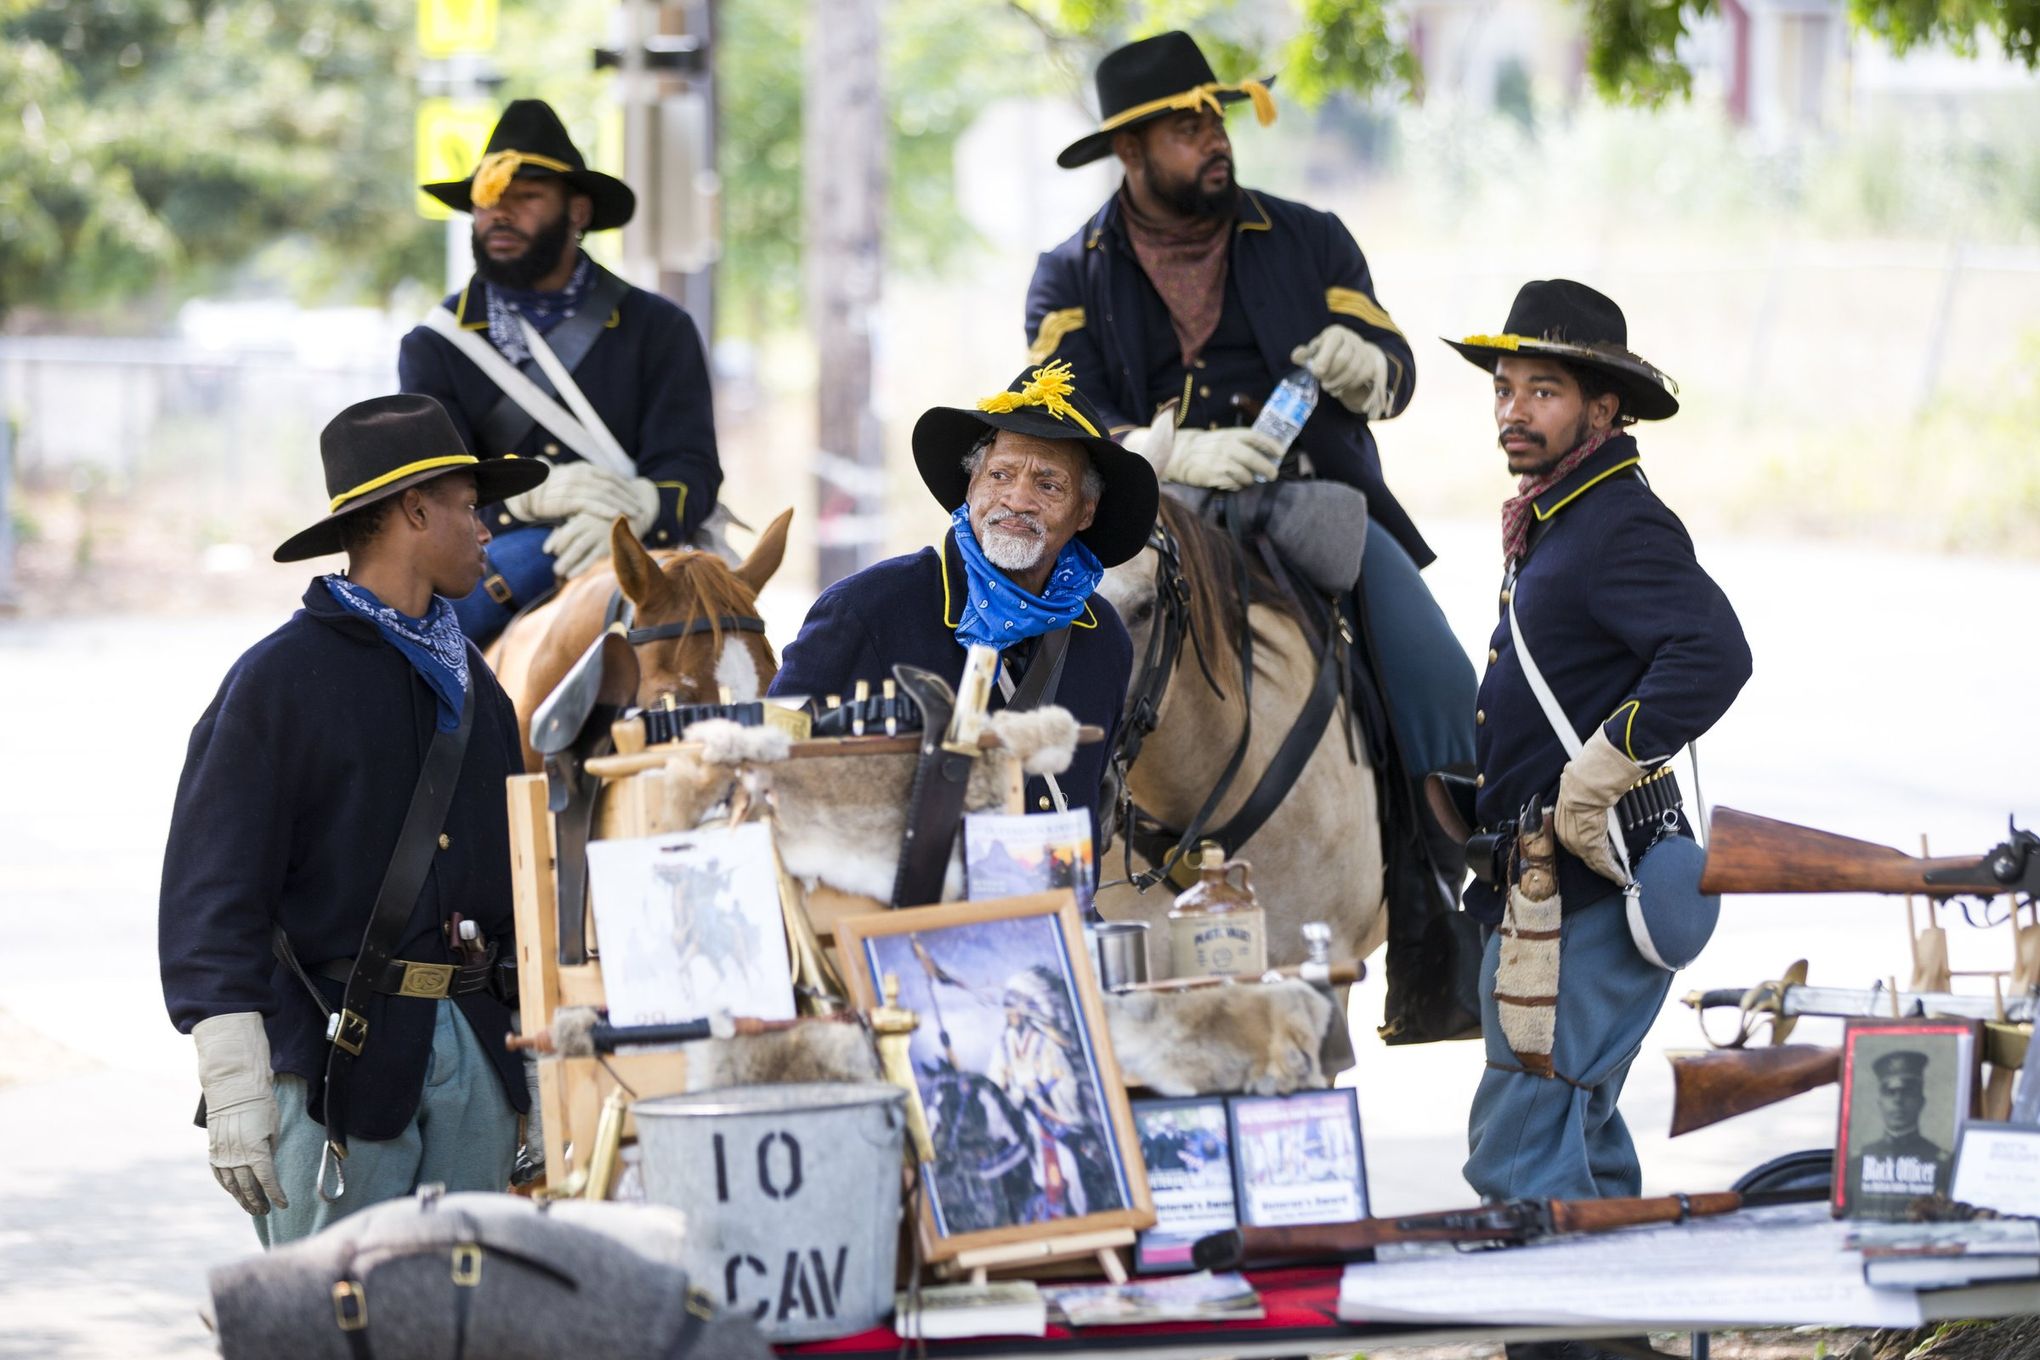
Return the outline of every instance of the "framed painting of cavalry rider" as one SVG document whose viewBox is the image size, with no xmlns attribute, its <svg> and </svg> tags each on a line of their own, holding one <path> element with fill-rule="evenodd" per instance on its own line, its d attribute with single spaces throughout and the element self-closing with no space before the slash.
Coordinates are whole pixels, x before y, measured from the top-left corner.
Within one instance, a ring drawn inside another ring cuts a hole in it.
<svg viewBox="0 0 2040 1360">
<path fill-rule="evenodd" d="M 845 919 L 836 927 L 849 987 L 858 1005 L 873 1006 L 888 973 L 899 978 L 898 1003 L 920 1016 L 910 1052 L 936 1153 L 925 1174 L 921 1230 L 926 1258 L 941 1261 L 978 1248 L 1152 1226 L 1154 1213 L 1127 1097 L 1114 1058 L 1073 895 L 1062 891 L 996 900 L 958 903 Z"/>
</svg>

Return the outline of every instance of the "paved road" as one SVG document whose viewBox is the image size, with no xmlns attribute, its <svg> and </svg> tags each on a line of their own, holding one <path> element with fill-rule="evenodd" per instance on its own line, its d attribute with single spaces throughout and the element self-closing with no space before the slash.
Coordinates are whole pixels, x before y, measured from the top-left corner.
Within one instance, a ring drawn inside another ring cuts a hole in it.
<svg viewBox="0 0 2040 1360">
<path fill-rule="evenodd" d="M 156 876 L 185 734 L 235 654 L 274 624 L 291 602 L 279 599 L 277 618 L 103 619 L 0 624 L 0 696 L 10 720 L 0 730 L 0 821 L 0 1357 L 199 1356 L 210 1352 L 197 1317 L 207 1268 L 255 1249 L 251 1230 L 205 1169 L 203 1135 L 188 1122 L 196 1092 L 189 1046 L 163 1019 L 153 956 Z M 2040 566 L 1757 543 L 1714 543 L 1706 556 L 1744 616 L 1757 658 L 1757 677 L 1702 754 L 1710 799 L 1908 847 L 1925 830 L 1938 850 L 1981 849 L 2000 833 L 2008 810 L 2040 820 L 2040 728 L 2032 720 Z M 1463 1111 L 1481 1062 L 1472 1045 L 1390 1050 L 1363 1042 L 1358 1071 L 1374 1204 L 1389 1211 L 1462 1202 Z M 1880 900 L 1732 900 L 1718 937 L 1677 987 L 1746 984 L 1810 955 L 1817 980 L 1851 984 L 1906 971 L 1902 905 Z M 1695 1042 L 1691 1020 L 1677 1012 L 1661 1021 L 1624 1097 L 1654 1189 L 1711 1188 L 1779 1149 L 1821 1145 L 1832 1137 L 1834 1097 L 1820 1093 L 1668 1144 L 1669 1077 L 1656 1049 Z M 1434 532 L 1444 557 L 1430 575 L 1470 652 L 1485 652 L 1494 589 L 1492 528 L 1468 524 Z M 1955 929 L 1955 966 L 1982 966 L 2009 954 L 2007 938 Z M 790 638 L 802 601 L 768 599 L 775 637 Z M 1365 1033 L 1379 1014 L 1379 993 L 1363 987 L 1356 1011 Z"/>
</svg>

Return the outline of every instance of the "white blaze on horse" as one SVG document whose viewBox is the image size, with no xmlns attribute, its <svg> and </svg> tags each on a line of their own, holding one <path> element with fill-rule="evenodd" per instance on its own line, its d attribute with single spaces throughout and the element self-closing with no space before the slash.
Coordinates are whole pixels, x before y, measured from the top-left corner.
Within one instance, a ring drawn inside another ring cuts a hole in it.
<svg viewBox="0 0 2040 1360">
<path fill-rule="evenodd" d="M 679 705 L 714 703 L 723 687 L 737 703 L 760 699 L 779 668 L 758 613 L 757 595 L 782 563 L 791 507 L 769 524 L 746 560 L 734 568 L 710 551 L 646 551 L 621 517 L 612 529 L 612 558 L 562 586 L 550 599 L 518 616 L 489 649 L 486 657 L 516 707 L 527 770 L 542 768 L 529 740 L 530 716 L 599 633 L 628 605 L 641 674 L 637 704 L 652 705 L 669 693 Z"/>
<path fill-rule="evenodd" d="M 1114 605 L 1131 634 L 1135 667 L 1128 694 L 1136 702 L 1153 668 L 1173 654 L 1154 729 L 1141 745 L 1126 778 L 1136 807 L 1169 829 L 1187 828 L 1225 774 L 1251 707 L 1251 726 L 1239 769 L 1207 822 L 1207 831 L 1223 827 L 1247 800 L 1290 732 L 1318 681 L 1320 649 L 1293 605 L 1255 569 L 1248 573 L 1235 540 L 1165 494 L 1157 525 L 1181 567 L 1150 546 L 1133 559 L 1107 571 L 1100 592 Z M 1365 959 L 1386 939 L 1385 881 L 1376 780 L 1362 740 L 1351 753 L 1342 698 L 1296 778 L 1265 821 L 1234 853 L 1252 863 L 1256 896 L 1265 913 L 1269 965 L 1295 965 L 1305 959 L 1302 925 L 1313 920 L 1331 924 L 1335 957 Z M 1158 967 L 1166 959 L 1167 915 L 1175 890 L 1166 880 L 1142 894 L 1121 885 L 1100 890 L 1097 905 L 1106 917 L 1148 920 L 1151 952 Z M 1241 639 L 1252 637 L 1251 704 L 1242 704 Z M 1122 851 L 1116 846 L 1099 864 L 1100 883 L 1111 882 Z M 1238 585 L 1244 571 L 1258 582 L 1251 604 L 1242 609 Z M 1180 569 L 1182 606 L 1171 607 L 1172 577 Z M 1178 630 L 1175 646 L 1156 636 L 1156 629 Z M 1135 853 L 1136 869 L 1149 866 Z"/>
</svg>

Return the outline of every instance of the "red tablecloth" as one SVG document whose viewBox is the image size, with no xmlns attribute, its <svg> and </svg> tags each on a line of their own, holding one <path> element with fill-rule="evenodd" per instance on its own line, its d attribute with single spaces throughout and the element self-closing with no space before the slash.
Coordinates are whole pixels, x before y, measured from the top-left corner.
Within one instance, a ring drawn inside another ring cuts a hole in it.
<svg viewBox="0 0 2040 1360">
<path fill-rule="evenodd" d="M 1300 1343 L 1337 1339 L 1382 1330 L 1347 1326 L 1338 1320 L 1336 1311 L 1342 1270 L 1337 1265 L 1246 1273 L 1247 1278 L 1260 1295 L 1266 1316 L 1259 1320 L 1228 1322 L 1182 1322 L 1075 1329 L 1051 1324 L 1043 1337 L 1021 1339 L 973 1338 L 926 1343 L 932 1356 L 965 1356 L 989 1350 L 1009 1351 L 1022 1348 L 1047 1355 L 1069 1349 L 1131 1348 L 1170 1337 L 1239 1334 L 1257 1341 L 1294 1340 Z M 902 1341 L 891 1328 L 883 1327 L 836 1340 L 776 1347 L 781 1356 L 895 1356 Z"/>
</svg>

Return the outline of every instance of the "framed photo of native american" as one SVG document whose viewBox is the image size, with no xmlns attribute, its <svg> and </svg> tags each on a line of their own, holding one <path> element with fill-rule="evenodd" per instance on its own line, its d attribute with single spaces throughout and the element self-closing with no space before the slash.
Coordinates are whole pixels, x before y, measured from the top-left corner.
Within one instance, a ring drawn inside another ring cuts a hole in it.
<svg viewBox="0 0 2040 1360">
<path fill-rule="evenodd" d="M 888 974 L 899 980 L 898 1004 L 919 1016 L 909 1051 L 937 1157 L 923 1169 L 922 1241 L 925 1258 L 939 1262 L 975 1250 L 1152 1226 L 1155 1216 L 1128 1101 L 1116 1062 L 1073 895 L 1068 890 L 843 918 L 835 927 L 847 985 L 860 1007 L 876 1005 Z"/>
<path fill-rule="evenodd" d="M 1191 1249 L 1198 1238 L 1238 1226 L 1229 1119 L 1223 1095 L 1134 1100 L 1132 1111 L 1156 1215 L 1155 1227 L 1138 1235 L 1135 1253 L 1135 1271 L 1142 1275 L 1194 1270 Z"/>
<path fill-rule="evenodd" d="M 1977 1094 L 1981 1043 L 1980 1021 L 1954 1019 L 1857 1019 L 1848 1020 L 1843 1042 L 1832 1210 L 1837 1218 L 1902 1220 L 1917 1199 L 1951 1190 L 1954 1155 Z"/>
<path fill-rule="evenodd" d="M 1357 1097 L 1349 1087 L 1279 1096 L 1234 1096 L 1229 1102 L 1240 1223 L 1257 1227 L 1346 1222 L 1370 1216 Z"/>
</svg>

